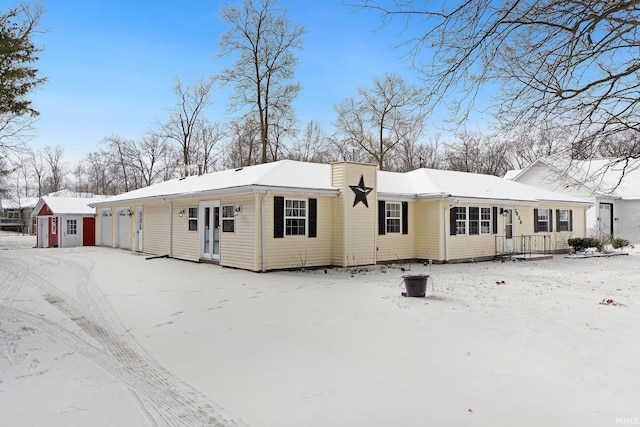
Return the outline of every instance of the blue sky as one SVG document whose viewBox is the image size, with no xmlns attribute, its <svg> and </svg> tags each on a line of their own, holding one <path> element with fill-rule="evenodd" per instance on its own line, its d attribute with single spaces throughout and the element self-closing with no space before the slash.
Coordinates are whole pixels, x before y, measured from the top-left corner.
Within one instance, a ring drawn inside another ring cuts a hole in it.
<svg viewBox="0 0 640 427">
<path fill-rule="evenodd" d="M 37 66 L 49 81 L 32 96 L 34 106 L 41 113 L 30 145 L 35 148 L 56 144 L 65 148 L 65 159 L 73 163 L 97 148 L 104 137 L 116 134 L 126 138 L 139 139 L 147 128 L 156 128 L 177 101 L 171 87 L 177 74 L 185 85 L 192 85 L 198 78 L 219 73 L 226 62 L 216 58 L 220 36 L 227 30 L 219 18 L 220 0 L 43 0 L 46 11 L 42 24 L 47 31 L 38 38 L 38 44 L 44 48 Z M 392 27 L 376 33 L 380 20 L 376 14 L 364 11 L 356 12 L 334 0 L 309 1 L 281 0 L 280 5 L 289 9 L 289 19 L 306 27 L 303 51 L 298 53 L 299 61 L 295 78 L 304 86 L 294 105 L 302 128 L 311 119 L 320 121 L 328 132 L 335 116 L 334 105 L 355 94 L 357 86 L 370 86 L 374 78 L 389 72 L 397 73 L 410 82 L 416 75 L 401 58 L 403 52 L 392 48 L 400 42 Z M 227 93 L 215 86 L 212 106 L 205 113 L 210 120 L 225 122 L 233 117 L 227 112 Z M 13 4 L 2 0 L 2 10 Z"/>
</svg>

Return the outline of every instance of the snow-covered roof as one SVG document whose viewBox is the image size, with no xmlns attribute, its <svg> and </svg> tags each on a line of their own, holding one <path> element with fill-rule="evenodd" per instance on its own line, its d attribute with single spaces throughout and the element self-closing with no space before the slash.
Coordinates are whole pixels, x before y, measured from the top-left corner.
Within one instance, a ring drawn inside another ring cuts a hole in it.
<svg viewBox="0 0 640 427">
<path fill-rule="evenodd" d="M 515 170 L 510 170 L 506 172 L 503 178 L 505 179 L 512 180 L 516 178 L 523 170 L 521 169 L 513 169 Z"/>
<path fill-rule="evenodd" d="M 19 199 L 0 199 L 0 209 L 18 209 L 33 208 L 37 203 L 39 199 L 32 197 L 23 197 Z"/>
<path fill-rule="evenodd" d="M 238 194 L 242 192 L 264 191 L 269 189 L 304 194 L 338 195 L 338 189 L 331 186 L 331 165 L 287 160 L 172 180 L 97 201 L 93 200 L 89 203 L 93 207 L 142 199 L 183 198 L 207 195 Z M 547 201 L 560 202 L 583 203 L 582 199 L 549 191 L 493 176 L 423 168 L 405 173 L 399 173 L 382 171 L 378 171 L 377 188 L 379 197 L 395 197 L 408 199 L 453 197 L 458 198 L 535 203 Z"/>
<path fill-rule="evenodd" d="M 554 169 L 561 174 L 566 175 L 587 188 L 597 195 L 623 199 L 640 199 L 640 160 L 631 159 L 628 161 L 612 158 L 588 160 L 581 161 L 562 159 L 539 159 L 522 172 L 524 173 L 535 165 L 542 164 Z"/>
<path fill-rule="evenodd" d="M 378 171 L 378 196 L 411 196 L 420 198 L 439 197 L 466 199 L 481 199 L 495 201 L 507 201 L 532 203 L 543 202 L 566 202 L 583 204 L 584 200 L 579 198 L 504 179 L 496 176 L 452 171 L 420 168 L 406 173 L 401 173 Z"/>
<path fill-rule="evenodd" d="M 293 193 L 301 191 L 307 193 L 317 192 L 337 195 L 338 190 L 331 186 L 331 166 L 327 164 L 310 163 L 288 160 L 274 162 L 194 176 L 171 180 L 111 197 L 102 201 L 92 201 L 92 206 L 98 206 L 123 201 L 169 197 L 187 197 L 201 193 L 221 194 L 224 190 L 236 193 L 254 191 L 258 188 L 265 190 L 272 189 L 281 189 Z"/>
<path fill-rule="evenodd" d="M 61 197 L 84 198 L 103 198 L 108 196 L 101 195 L 97 195 L 93 193 L 87 192 L 81 192 L 67 189 L 63 189 L 58 191 L 47 194 L 47 196 L 56 197 Z"/>
<path fill-rule="evenodd" d="M 42 196 L 34 208 L 34 216 L 38 213 L 45 203 L 54 214 L 67 214 L 90 215 L 95 213 L 95 209 L 87 205 L 91 202 L 95 200 L 95 199 L 83 197 L 82 198 L 74 197 L 58 197 Z"/>
</svg>

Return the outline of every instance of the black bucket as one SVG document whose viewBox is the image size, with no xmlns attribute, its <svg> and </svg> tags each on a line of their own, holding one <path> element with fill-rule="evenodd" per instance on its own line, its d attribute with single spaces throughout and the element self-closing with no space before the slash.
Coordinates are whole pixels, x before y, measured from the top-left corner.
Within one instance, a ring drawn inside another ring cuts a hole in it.
<svg viewBox="0 0 640 427">
<path fill-rule="evenodd" d="M 430 275 L 424 274 L 411 274 L 407 275 L 403 275 L 404 283 L 406 289 L 407 297 L 425 297 L 426 293 L 427 281 Z"/>
</svg>

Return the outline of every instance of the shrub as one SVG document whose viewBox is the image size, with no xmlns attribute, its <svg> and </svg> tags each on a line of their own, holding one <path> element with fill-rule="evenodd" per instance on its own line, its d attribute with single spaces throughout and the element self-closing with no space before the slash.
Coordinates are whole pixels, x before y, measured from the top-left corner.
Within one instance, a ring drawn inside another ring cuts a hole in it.
<svg viewBox="0 0 640 427">
<path fill-rule="evenodd" d="M 613 248 L 616 249 L 624 247 L 629 245 L 629 241 L 621 238 L 614 238 L 611 243 Z"/>
<path fill-rule="evenodd" d="M 569 245 L 573 247 L 576 252 L 593 247 L 597 247 L 598 251 L 602 251 L 602 243 L 599 239 L 593 238 L 572 238 L 567 241 Z"/>
</svg>

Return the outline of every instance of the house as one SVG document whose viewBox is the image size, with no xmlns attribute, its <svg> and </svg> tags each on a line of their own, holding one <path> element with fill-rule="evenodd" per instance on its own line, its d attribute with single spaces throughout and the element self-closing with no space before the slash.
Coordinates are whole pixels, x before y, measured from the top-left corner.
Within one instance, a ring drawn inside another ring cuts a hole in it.
<svg viewBox="0 0 640 427">
<path fill-rule="evenodd" d="M 426 169 L 404 173 L 382 172 L 372 165 L 346 162 L 321 164 L 284 160 L 275 162 L 172 180 L 90 203 L 97 211 L 97 244 L 194 261 L 210 261 L 226 266 L 256 271 L 331 265 L 344 267 L 402 260 L 430 260 L 437 262 L 491 259 L 500 254 L 538 251 L 546 253 L 567 250 L 567 238 L 583 237 L 585 232 L 585 211 L 591 204 L 582 200 L 492 176 Z"/>
<path fill-rule="evenodd" d="M 36 219 L 37 227 L 37 248 L 91 246 L 95 245 L 95 210 L 87 204 L 94 199 L 81 197 L 57 197 L 43 196 L 38 201 L 33 210 L 33 215 Z"/>
<path fill-rule="evenodd" d="M 539 159 L 523 170 L 509 171 L 505 178 L 572 196 L 593 203 L 594 209 L 587 210 L 586 225 L 588 237 L 595 237 L 606 241 L 616 237 L 624 238 L 632 242 L 640 242 L 640 169 L 640 161 L 619 162 L 615 159 L 605 159 L 578 161 Z"/>
<path fill-rule="evenodd" d="M 38 199 L 33 197 L 20 197 L 22 198 L 0 199 L 0 229 L 7 230 L 18 231 L 27 234 L 32 234 L 35 229 L 34 224 L 34 220 L 31 215 L 31 213 Z"/>
</svg>

